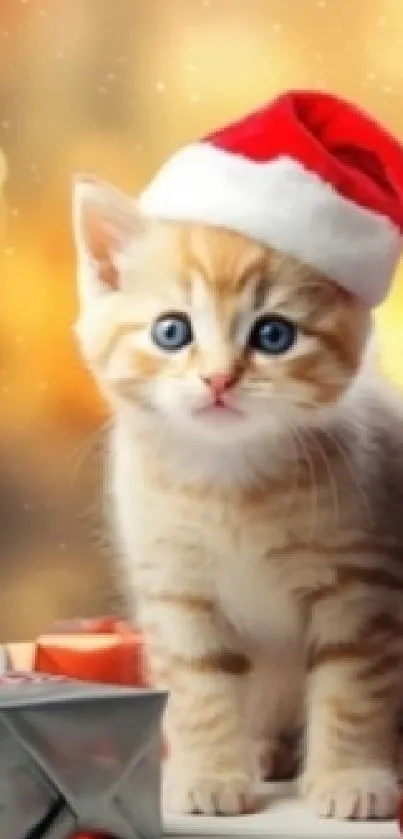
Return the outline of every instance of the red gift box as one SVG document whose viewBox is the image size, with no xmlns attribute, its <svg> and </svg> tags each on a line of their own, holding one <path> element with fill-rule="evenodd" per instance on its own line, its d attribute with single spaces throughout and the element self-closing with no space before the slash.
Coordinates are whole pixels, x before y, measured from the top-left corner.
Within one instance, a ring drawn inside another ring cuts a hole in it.
<svg viewBox="0 0 403 839">
<path fill-rule="evenodd" d="M 127 686 L 147 687 L 147 683 L 143 639 L 141 633 L 132 629 L 129 625 L 112 617 L 104 617 L 95 619 L 68 621 L 55 625 L 53 635 L 39 637 L 35 644 L 33 670 L 39 672 L 54 675 L 62 675 L 75 679 Z M 72 839 L 110 839 L 104 834 L 78 834 Z"/>
<path fill-rule="evenodd" d="M 35 643 L 33 666 L 34 671 L 54 675 L 62 675 L 79 680 L 127 686 L 147 687 L 143 638 L 141 632 L 133 630 L 126 622 L 107 617 L 91 620 L 78 620 L 56 625 L 55 632 L 47 636 L 40 636 Z"/>
</svg>

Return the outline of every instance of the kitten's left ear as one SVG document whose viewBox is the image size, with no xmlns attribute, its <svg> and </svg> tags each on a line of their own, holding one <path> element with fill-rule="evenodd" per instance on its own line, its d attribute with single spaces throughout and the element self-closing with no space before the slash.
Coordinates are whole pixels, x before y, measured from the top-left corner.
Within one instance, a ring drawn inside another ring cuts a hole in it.
<svg viewBox="0 0 403 839">
<path fill-rule="evenodd" d="M 147 221 L 137 209 L 134 202 L 112 186 L 89 176 L 76 176 L 73 185 L 73 229 L 81 273 L 89 273 L 88 279 L 93 284 L 99 284 L 103 290 L 114 290 L 119 288 L 119 257 L 125 252 L 132 241 L 142 235 L 147 230 Z M 85 276 L 80 276 L 81 283 L 85 282 Z"/>
</svg>

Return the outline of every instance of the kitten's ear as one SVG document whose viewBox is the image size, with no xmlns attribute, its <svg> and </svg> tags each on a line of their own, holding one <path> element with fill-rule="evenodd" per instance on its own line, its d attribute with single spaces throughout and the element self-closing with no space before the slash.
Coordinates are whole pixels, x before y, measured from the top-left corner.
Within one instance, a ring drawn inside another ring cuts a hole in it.
<svg viewBox="0 0 403 839">
<path fill-rule="evenodd" d="M 119 257 L 125 252 L 132 241 L 142 235 L 147 230 L 147 221 L 137 209 L 134 202 L 112 186 L 89 176 L 76 176 L 73 185 L 73 229 L 80 267 L 91 274 L 92 283 L 97 282 L 105 289 L 114 290 L 119 289 Z"/>
</svg>

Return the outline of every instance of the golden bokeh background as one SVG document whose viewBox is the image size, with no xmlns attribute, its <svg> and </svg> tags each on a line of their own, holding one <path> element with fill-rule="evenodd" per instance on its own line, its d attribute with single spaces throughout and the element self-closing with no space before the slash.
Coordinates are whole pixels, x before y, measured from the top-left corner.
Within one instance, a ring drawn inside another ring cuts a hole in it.
<svg viewBox="0 0 403 839">
<path fill-rule="evenodd" d="M 286 87 L 324 88 L 358 101 L 403 138 L 403 0 L 0 0 L 0 180 L 8 167 L 0 222 L 5 229 L 0 254 L 0 638 L 23 638 L 48 626 L 54 619 L 118 608 L 121 603 L 113 572 L 113 554 L 99 531 L 101 469 L 97 430 L 108 416 L 78 358 L 71 329 L 75 314 L 74 260 L 70 229 L 70 182 L 74 171 L 90 171 L 135 194 L 169 153 L 182 144 L 251 109 Z M 402 353 L 403 285 L 398 276 L 390 298 L 378 314 L 383 362 L 388 375 L 403 382 Z"/>
</svg>

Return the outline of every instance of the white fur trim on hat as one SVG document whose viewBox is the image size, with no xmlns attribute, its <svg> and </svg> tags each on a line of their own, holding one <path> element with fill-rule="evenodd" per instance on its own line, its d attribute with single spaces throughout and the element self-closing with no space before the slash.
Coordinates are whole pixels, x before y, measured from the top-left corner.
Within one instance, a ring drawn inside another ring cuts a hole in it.
<svg viewBox="0 0 403 839">
<path fill-rule="evenodd" d="M 338 194 L 334 188 L 292 159 L 283 157 L 268 162 L 258 163 L 214 147 L 210 144 L 200 142 L 184 147 L 170 158 L 140 196 L 139 205 L 145 214 L 164 220 L 202 223 L 229 229 L 296 257 L 320 271 L 371 306 L 381 303 L 387 292 L 400 254 L 401 238 L 398 228 L 387 218 L 364 208 Z"/>
</svg>

